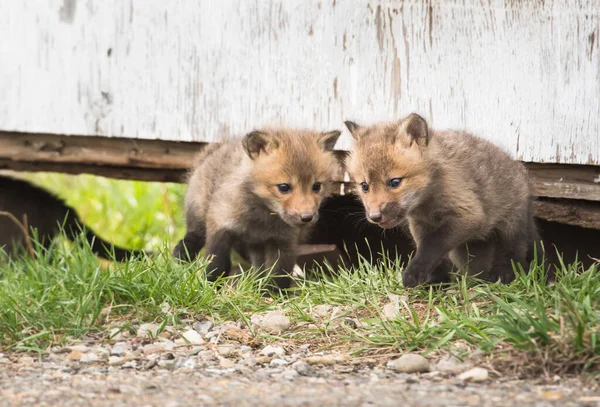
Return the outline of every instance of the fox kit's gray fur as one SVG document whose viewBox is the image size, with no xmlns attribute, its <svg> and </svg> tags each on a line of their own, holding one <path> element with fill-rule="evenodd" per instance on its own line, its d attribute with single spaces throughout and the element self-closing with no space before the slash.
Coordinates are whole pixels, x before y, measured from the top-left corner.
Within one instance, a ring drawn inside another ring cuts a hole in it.
<svg viewBox="0 0 600 407">
<path fill-rule="evenodd" d="M 300 233 L 316 222 L 321 201 L 331 193 L 332 181 L 338 168 L 337 162 L 331 151 L 340 133 L 336 131 L 325 133 L 288 129 L 266 129 L 249 133 L 241 140 L 234 140 L 207 148 L 199 159 L 199 164 L 190 177 L 188 190 L 185 201 L 186 210 L 187 232 L 184 238 L 175 248 L 174 255 L 180 258 L 195 257 L 202 247 L 206 246 L 206 254 L 213 258 L 207 269 L 209 279 L 214 279 L 230 270 L 230 248 L 236 248 L 240 253 L 247 254 L 253 266 L 274 267 L 275 283 L 282 288 L 287 287 L 296 258 L 295 249 Z"/>
<path fill-rule="evenodd" d="M 447 269 L 440 263 L 447 254 L 454 265 L 473 274 L 480 274 L 485 278 L 510 282 L 515 278 L 511 262 L 521 263 L 527 270 L 528 254 L 532 253 L 533 243 L 539 240 L 532 213 L 528 178 L 524 165 L 511 159 L 509 155 L 491 143 L 464 132 L 430 130 L 424 119 L 414 113 L 401 121 L 362 127 L 352 122 L 345 122 L 355 140 L 355 150 L 349 159 L 348 166 L 366 209 L 368 219 L 384 228 L 396 227 L 406 219 L 411 233 L 417 245 L 417 250 L 404 275 L 404 285 L 409 286 L 447 280 Z"/>
<path fill-rule="evenodd" d="M 37 236 L 41 244 L 47 248 L 62 226 L 68 238 L 73 239 L 79 235 L 82 223 L 77 216 L 75 210 L 67 205 L 51 193 L 24 180 L 0 175 L 0 210 L 12 214 L 19 222 L 23 222 L 23 216 L 26 215 L 27 225 L 37 231 Z M 0 216 L 0 245 L 10 256 L 24 247 L 25 237 L 21 228 L 7 216 Z M 111 258 L 113 252 L 112 245 L 95 234 L 87 227 L 85 237 L 93 251 L 100 256 Z M 114 246 L 114 255 L 116 260 L 123 260 L 136 252 Z"/>
</svg>

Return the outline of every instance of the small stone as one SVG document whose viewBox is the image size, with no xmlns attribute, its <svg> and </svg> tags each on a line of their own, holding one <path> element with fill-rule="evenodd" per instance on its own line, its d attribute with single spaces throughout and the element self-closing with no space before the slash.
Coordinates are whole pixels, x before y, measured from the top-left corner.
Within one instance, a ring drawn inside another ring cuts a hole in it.
<svg viewBox="0 0 600 407">
<path fill-rule="evenodd" d="M 89 347 L 85 345 L 80 344 L 78 345 L 73 345 L 68 347 L 69 350 L 74 351 L 79 351 L 83 353 L 87 352 L 91 349 Z"/>
<path fill-rule="evenodd" d="M 151 344 L 145 345 L 143 348 L 143 352 L 146 356 L 147 355 L 164 352 L 165 348 L 163 344 L 159 343 L 153 343 Z"/>
<path fill-rule="evenodd" d="M 122 356 L 126 351 L 131 350 L 131 345 L 125 342 L 117 342 L 111 349 L 110 355 L 115 356 Z"/>
<path fill-rule="evenodd" d="M 76 351 L 71 351 L 66 357 L 68 360 L 73 361 L 80 361 L 83 355 L 84 354 L 80 351 L 74 350 Z"/>
<path fill-rule="evenodd" d="M 383 306 L 382 311 L 382 319 L 387 320 L 393 320 L 399 317 L 400 315 L 400 307 L 398 303 L 395 303 L 391 302 Z"/>
<path fill-rule="evenodd" d="M 343 355 L 324 355 L 320 356 L 314 356 L 308 357 L 304 359 L 308 364 L 313 365 L 333 365 L 337 363 L 344 362 L 347 360 L 347 356 Z"/>
<path fill-rule="evenodd" d="M 158 362 L 155 358 L 154 360 L 150 360 L 144 364 L 143 369 L 145 370 L 149 370 L 157 366 Z"/>
<path fill-rule="evenodd" d="M 476 367 L 462 373 L 457 377 L 461 380 L 471 382 L 482 382 L 488 380 L 489 376 L 487 369 L 478 367 Z"/>
<path fill-rule="evenodd" d="M 28 366 L 30 366 L 34 364 L 35 363 L 35 359 L 31 357 L 27 356 L 23 356 L 18 359 L 18 363 Z"/>
<path fill-rule="evenodd" d="M 220 355 L 224 357 L 235 356 L 239 354 L 239 351 L 237 347 L 233 345 L 227 344 L 223 344 L 225 345 L 221 345 L 217 346 L 217 351 Z"/>
<path fill-rule="evenodd" d="M 283 376 L 281 377 L 287 380 L 292 380 L 298 376 L 299 374 L 299 372 L 297 370 L 293 369 L 288 369 L 284 371 L 283 372 L 281 376 Z"/>
<path fill-rule="evenodd" d="M 175 368 L 194 369 L 196 365 L 196 361 L 191 358 L 187 358 L 181 357 L 176 360 L 175 364 Z"/>
<path fill-rule="evenodd" d="M 236 363 L 233 360 L 225 358 L 220 358 L 219 361 L 219 366 L 224 369 L 227 369 L 235 367 Z"/>
<path fill-rule="evenodd" d="M 187 341 L 189 344 L 196 345 L 201 345 L 205 342 L 201 335 L 196 331 L 192 329 L 189 329 L 181 335 L 183 339 Z"/>
<path fill-rule="evenodd" d="M 206 361 L 213 361 L 217 358 L 216 357 L 213 351 L 209 350 L 205 350 L 198 352 L 197 357 L 199 360 Z"/>
<path fill-rule="evenodd" d="M 240 351 L 244 354 L 245 354 L 249 353 L 253 351 L 252 347 L 246 345 L 242 345 L 240 348 Z"/>
<path fill-rule="evenodd" d="M 169 339 L 174 335 L 170 332 L 165 330 L 166 331 L 161 332 L 158 336 L 160 338 Z"/>
<path fill-rule="evenodd" d="M 281 347 L 277 346 L 267 345 L 266 347 L 261 350 L 260 355 L 271 357 L 276 356 L 281 356 L 285 355 L 285 350 Z"/>
<path fill-rule="evenodd" d="M 284 366 L 288 364 L 288 362 L 282 359 L 272 359 L 269 364 L 272 367 L 277 367 Z"/>
<path fill-rule="evenodd" d="M 401 373 L 422 373 L 430 371 L 430 366 L 428 360 L 420 355 L 416 354 L 404 354 L 399 358 L 388 362 L 387 368 L 395 371 Z"/>
<path fill-rule="evenodd" d="M 312 368 L 307 362 L 300 360 L 295 362 L 290 366 L 293 368 L 301 375 L 306 376 L 308 376 L 312 374 Z"/>
<path fill-rule="evenodd" d="M 137 337 L 140 338 L 148 338 L 152 337 L 153 338 L 157 337 L 158 333 L 160 329 L 160 325 L 151 323 L 145 323 L 140 326 L 137 332 Z"/>
<path fill-rule="evenodd" d="M 434 367 L 435 370 L 442 372 L 453 372 L 459 370 L 464 369 L 464 366 L 459 359 L 452 355 L 446 355 L 439 360 Z"/>
<path fill-rule="evenodd" d="M 259 324 L 260 328 L 269 333 L 274 334 L 280 334 L 287 330 L 291 325 L 290 320 L 280 311 L 271 311 L 266 313 Z"/>
<path fill-rule="evenodd" d="M 321 318 L 325 318 L 329 316 L 333 307 L 331 305 L 325 304 L 321 304 L 323 305 L 318 305 L 312 308 L 313 314 L 315 316 Z"/>
<path fill-rule="evenodd" d="M 110 356 L 109 359 L 109 365 L 118 365 L 120 361 L 121 363 L 122 358 L 117 356 Z"/>
<path fill-rule="evenodd" d="M 171 307 L 169 303 L 167 302 L 163 302 L 160 307 L 162 312 L 165 314 L 172 314 Z"/>
<path fill-rule="evenodd" d="M 202 335 L 206 335 L 213 327 L 214 326 L 213 322 L 208 320 L 204 320 L 204 321 L 194 323 L 192 328 Z"/>
<path fill-rule="evenodd" d="M 175 369 L 176 364 L 175 360 L 161 360 L 157 362 L 157 365 L 160 367 L 171 370 Z"/>
<path fill-rule="evenodd" d="M 125 369 L 130 368 L 134 369 L 137 368 L 138 364 L 139 363 L 135 360 L 130 360 L 126 362 L 121 366 Z"/>
<path fill-rule="evenodd" d="M 100 361 L 101 359 L 99 355 L 95 353 L 85 353 L 81 355 L 80 362 L 85 363 L 91 363 Z"/>
</svg>

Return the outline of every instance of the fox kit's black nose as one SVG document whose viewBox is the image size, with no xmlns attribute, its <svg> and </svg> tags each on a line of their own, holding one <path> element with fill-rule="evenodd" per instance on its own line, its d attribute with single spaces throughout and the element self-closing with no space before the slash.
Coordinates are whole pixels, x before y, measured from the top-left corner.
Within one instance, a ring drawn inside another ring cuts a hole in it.
<svg viewBox="0 0 600 407">
<path fill-rule="evenodd" d="M 377 223 L 381 222 L 382 218 L 382 217 L 381 213 L 372 213 L 374 214 L 369 214 L 369 218 L 372 222 Z"/>
<path fill-rule="evenodd" d="M 303 222 L 307 223 L 312 221 L 313 219 L 313 214 L 302 214 L 301 217 L 302 222 Z"/>
</svg>

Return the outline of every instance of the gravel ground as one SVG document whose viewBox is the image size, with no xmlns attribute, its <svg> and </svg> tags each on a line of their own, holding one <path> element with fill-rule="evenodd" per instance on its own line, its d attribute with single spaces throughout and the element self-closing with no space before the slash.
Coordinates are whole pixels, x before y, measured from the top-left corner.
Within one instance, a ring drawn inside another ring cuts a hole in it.
<svg viewBox="0 0 600 407">
<path fill-rule="evenodd" d="M 411 354 L 377 357 L 352 357 L 344 353 L 313 352 L 309 344 L 279 342 L 266 345 L 253 342 L 249 331 L 239 324 L 229 323 L 216 327 L 209 321 L 200 321 L 180 331 L 168 326 L 160 334 L 158 325 L 145 324 L 132 334 L 113 332 L 112 338 L 85 338 L 68 346 L 52 348 L 49 353 L 37 359 L 22 353 L 0 354 L 0 406 L 30 405 L 49 406 L 159 406 L 163 407 L 195 405 L 270 406 L 397 406 L 577 406 L 600 406 L 600 390 L 598 382 L 556 377 L 531 381 L 517 380 L 502 376 L 479 365 L 477 356 L 463 361 L 448 356 L 434 360 Z M 255 318 L 255 326 L 272 333 L 281 332 L 289 325 L 282 314 L 271 313 Z"/>
</svg>

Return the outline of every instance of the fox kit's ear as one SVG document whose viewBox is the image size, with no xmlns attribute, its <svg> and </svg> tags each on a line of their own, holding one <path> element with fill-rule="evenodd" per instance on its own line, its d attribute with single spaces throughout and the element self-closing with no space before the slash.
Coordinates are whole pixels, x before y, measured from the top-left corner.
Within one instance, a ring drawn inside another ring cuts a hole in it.
<svg viewBox="0 0 600 407">
<path fill-rule="evenodd" d="M 425 120 L 418 114 L 412 113 L 404 119 L 401 123 L 401 129 L 405 132 L 409 139 L 412 145 L 412 142 L 416 142 L 418 146 L 423 147 L 427 146 L 429 141 L 429 137 L 428 126 Z"/>
<path fill-rule="evenodd" d="M 336 131 L 324 132 L 319 134 L 317 138 L 317 142 L 321 148 L 327 151 L 332 151 L 341 133 L 340 131 L 334 130 Z"/>
<path fill-rule="evenodd" d="M 357 133 L 361 126 L 356 123 L 352 121 L 346 121 L 344 122 L 349 131 L 354 138 L 357 139 Z"/>
<path fill-rule="evenodd" d="M 263 152 L 267 154 L 274 149 L 278 147 L 278 143 L 270 134 L 260 131 L 253 131 L 245 136 L 243 140 L 243 146 L 246 152 L 250 158 L 255 159 Z"/>
</svg>

